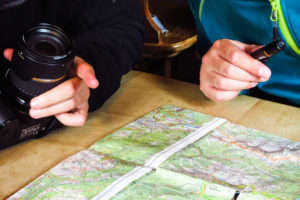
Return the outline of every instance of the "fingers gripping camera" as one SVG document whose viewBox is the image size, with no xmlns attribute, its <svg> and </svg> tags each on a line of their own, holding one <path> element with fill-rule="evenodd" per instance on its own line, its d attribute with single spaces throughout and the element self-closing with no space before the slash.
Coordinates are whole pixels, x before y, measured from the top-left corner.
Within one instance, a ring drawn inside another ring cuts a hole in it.
<svg viewBox="0 0 300 200">
<path fill-rule="evenodd" d="M 59 27 L 44 23 L 41 23 L 25 32 L 22 36 L 18 46 L 12 58 L 11 65 L 6 72 L 3 85 L 0 89 L 0 149 L 19 143 L 27 139 L 41 136 L 47 133 L 47 129 L 55 117 L 48 117 L 40 119 L 32 119 L 28 114 L 30 107 L 29 103 L 32 98 L 41 94 L 51 89 L 70 78 L 70 73 L 74 63 L 74 57 L 73 44 L 71 38 Z"/>
</svg>

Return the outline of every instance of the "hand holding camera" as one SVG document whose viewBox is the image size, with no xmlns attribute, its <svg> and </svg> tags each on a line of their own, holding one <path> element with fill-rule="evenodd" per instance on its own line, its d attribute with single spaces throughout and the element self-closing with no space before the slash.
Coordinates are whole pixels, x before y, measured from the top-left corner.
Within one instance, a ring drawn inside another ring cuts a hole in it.
<svg viewBox="0 0 300 200">
<path fill-rule="evenodd" d="M 5 88 L 1 88 L 0 105 L 1 108 L 0 113 L 0 149 L 20 142 L 30 138 L 41 136 L 53 119 L 53 114 L 63 125 L 74 126 L 79 126 L 84 124 L 86 120 L 89 105 L 88 100 L 90 93 L 89 88 L 96 88 L 99 84 L 96 78 L 92 67 L 79 57 L 74 57 L 72 42 L 70 38 L 58 27 L 47 24 L 41 24 L 29 30 L 23 35 L 20 43 L 17 49 L 5 49 L 4 56 L 12 62 L 5 75 L 4 82 Z"/>
<path fill-rule="evenodd" d="M 64 82 L 52 89 L 38 96 L 33 98 L 30 103 L 31 108 L 29 112 L 31 117 L 37 119 L 41 118 L 55 115 L 58 120 L 63 124 L 67 126 L 79 126 L 83 125 L 86 120 L 88 108 L 89 88 L 97 88 L 99 84 L 95 76 L 94 71 L 92 66 L 87 63 L 82 59 L 78 57 L 75 57 L 75 68 L 76 76 Z M 10 62 L 13 54 L 13 49 L 6 49 L 4 55 Z"/>
</svg>

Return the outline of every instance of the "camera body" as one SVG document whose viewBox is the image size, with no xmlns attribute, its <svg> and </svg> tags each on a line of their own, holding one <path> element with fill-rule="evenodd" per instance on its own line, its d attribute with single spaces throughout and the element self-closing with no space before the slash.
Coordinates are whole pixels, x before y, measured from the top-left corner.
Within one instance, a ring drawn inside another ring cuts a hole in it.
<svg viewBox="0 0 300 200">
<path fill-rule="evenodd" d="M 47 133 L 47 129 L 51 123 L 54 119 L 54 117 L 50 117 L 39 119 L 33 119 L 25 113 L 21 112 L 8 102 L 4 95 L 0 95 L 0 149 L 2 149 L 14 145 L 31 138 L 41 137 Z"/>
<path fill-rule="evenodd" d="M 31 138 L 41 137 L 49 132 L 49 128 L 55 119 L 53 116 L 39 119 L 32 119 L 28 113 L 30 109 L 30 100 L 35 97 L 55 87 L 68 79 L 71 75 L 71 70 L 74 64 L 74 59 L 73 44 L 71 39 L 63 30 L 56 26 L 44 23 L 41 23 L 25 32 L 22 36 L 18 46 L 14 49 L 14 53 L 12 58 L 11 65 L 7 67 L 4 74 L 0 75 L 1 84 L 0 85 L 0 150 Z"/>
</svg>

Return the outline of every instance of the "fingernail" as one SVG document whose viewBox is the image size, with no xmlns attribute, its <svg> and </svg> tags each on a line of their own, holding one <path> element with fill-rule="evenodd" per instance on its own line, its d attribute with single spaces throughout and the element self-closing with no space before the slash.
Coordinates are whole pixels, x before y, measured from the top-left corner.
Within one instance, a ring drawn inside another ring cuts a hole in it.
<svg viewBox="0 0 300 200">
<path fill-rule="evenodd" d="M 252 82 L 251 86 L 252 84 L 252 87 L 254 87 L 258 85 L 258 82 Z"/>
<path fill-rule="evenodd" d="M 94 87 L 98 87 L 99 83 L 98 80 L 92 80 L 92 84 Z"/>
<path fill-rule="evenodd" d="M 40 104 L 40 100 L 37 98 L 35 98 L 31 100 L 30 105 L 32 108 L 38 108 Z"/>
<path fill-rule="evenodd" d="M 259 69 L 259 76 L 262 78 L 260 79 L 264 79 L 267 80 L 270 76 L 270 71 L 264 68 L 260 68 L 262 69 Z"/>
<path fill-rule="evenodd" d="M 264 77 L 260 78 L 260 82 L 265 82 L 269 80 L 266 78 L 262 78 Z"/>
<path fill-rule="evenodd" d="M 30 112 L 30 116 L 33 118 L 38 118 L 40 114 L 39 110 L 35 110 L 31 109 Z"/>
</svg>

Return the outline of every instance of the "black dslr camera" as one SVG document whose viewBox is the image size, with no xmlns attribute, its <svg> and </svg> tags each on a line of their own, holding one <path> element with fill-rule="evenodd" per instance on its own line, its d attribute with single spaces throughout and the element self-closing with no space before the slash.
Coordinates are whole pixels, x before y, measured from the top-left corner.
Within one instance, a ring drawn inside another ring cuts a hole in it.
<svg viewBox="0 0 300 200">
<path fill-rule="evenodd" d="M 25 32 L 22 36 L 17 48 L 14 51 L 13 57 L 11 62 L 11 66 L 7 67 L 4 74 L 0 78 L 1 82 L 0 87 L 0 149 L 19 143 L 27 139 L 39 137 L 46 134 L 49 126 L 53 121 L 55 117 L 48 117 L 40 119 L 32 119 L 28 114 L 30 107 L 30 100 L 34 97 L 39 95 L 47 91 L 68 79 L 72 68 L 74 60 L 73 43 L 69 36 L 61 28 L 45 23 L 41 23 Z"/>
</svg>

